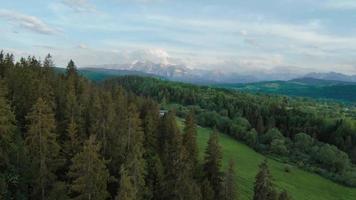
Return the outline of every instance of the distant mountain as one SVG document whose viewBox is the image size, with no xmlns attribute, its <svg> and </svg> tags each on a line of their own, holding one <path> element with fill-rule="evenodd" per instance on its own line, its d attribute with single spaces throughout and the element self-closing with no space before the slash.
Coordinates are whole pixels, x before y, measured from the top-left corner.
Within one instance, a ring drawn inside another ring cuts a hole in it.
<svg viewBox="0 0 356 200">
<path fill-rule="evenodd" d="M 321 79 L 306 77 L 302 77 L 304 78 L 298 78 L 287 81 L 289 82 L 303 84 L 315 86 L 324 86 L 341 85 L 355 85 L 356 83 L 356 82 L 350 82 L 335 80 Z"/>
<path fill-rule="evenodd" d="M 356 75 L 347 75 L 340 73 L 335 72 L 321 73 L 317 73 L 313 72 L 315 73 L 310 73 L 305 75 L 304 77 L 308 78 L 312 78 L 326 80 L 331 80 L 347 82 L 356 82 Z"/>
<path fill-rule="evenodd" d="M 324 73 L 313 73 L 303 74 L 302 70 L 288 66 L 278 67 L 269 70 L 247 71 L 238 73 L 227 70 L 223 67 L 214 70 L 192 69 L 182 64 L 162 63 L 156 63 L 146 60 L 141 61 L 135 61 L 131 63 L 123 64 L 96 65 L 80 68 L 81 71 L 95 76 L 95 72 L 100 72 L 100 74 L 105 74 L 105 76 L 130 75 L 128 74 L 138 75 L 163 77 L 169 80 L 185 82 L 197 84 L 208 84 L 231 83 L 251 83 L 263 81 L 272 81 L 277 80 L 284 81 L 302 79 L 306 82 L 308 78 L 316 79 L 320 82 L 322 81 L 320 80 L 347 82 L 356 82 L 356 75 L 350 76 L 343 74 L 334 72 Z"/>
<path fill-rule="evenodd" d="M 260 93 L 277 94 L 292 96 L 308 97 L 320 99 L 330 99 L 342 101 L 347 102 L 356 102 L 356 82 L 348 82 L 331 80 L 327 80 L 311 78 L 300 78 L 287 81 L 271 81 L 252 83 L 243 84 L 239 83 L 235 84 L 218 84 L 214 86 L 225 88 L 234 89 L 244 91 Z"/>
<path fill-rule="evenodd" d="M 101 81 L 107 79 L 116 77 L 120 76 L 131 75 L 143 76 L 150 77 L 158 77 L 162 78 L 162 77 L 155 75 L 139 71 L 123 70 L 114 69 L 94 68 L 80 68 L 79 71 L 79 73 L 91 80 L 97 81 Z"/>
<path fill-rule="evenodd" d="M 259 79 L 254 76 L 250 75 L 242 75 L 235 73 L 228 72 L 215 70 L 211 70 L 191 69 L 183 65 L 171 64 L 154 63 L 149 61 L 136 61 L 129 64 L 121 64 L 101 65 L 89 66 L 81 69 L 87 72 L 91 71 L 93 74 L 101 69 L 106 69 L 108 74 L 113 74 L 111 75 L 119 74 L 123 71 L 135 73 L 142 73 L 145 75 L 157 76 L 164 77 L 170 80 L 201 84 L 226 83 L 246 83 L 259 81 Z"/>
</svg>

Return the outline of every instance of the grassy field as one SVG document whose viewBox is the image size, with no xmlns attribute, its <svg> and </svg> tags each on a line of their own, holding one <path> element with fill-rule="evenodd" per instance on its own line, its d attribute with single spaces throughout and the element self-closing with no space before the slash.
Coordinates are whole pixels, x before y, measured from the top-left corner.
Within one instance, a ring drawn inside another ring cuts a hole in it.
<svg viewBox="0 0 356 200">
<path fill-rule="evenodd" d="M 271 172 L 274 179 L 274 182 L 278 189 L 286 189 L 292 196 L 294 200 L 356 200 L 356 189 L 342 186 L 324 178 L 318 175 L 301 170 L 293 167 L 290 173 L 284 171 L 285 164 L 269 159 L 268 161 Z M 258 165 L 263 161 L 264 156 L 256 152 L 247 146 L 233 139 L 226 135 L 222 134 L 221 133 L 220 142 L 223 152 L 223 166 L 226 167 L 229 159 L 234 159 L 236 166 L 238 193 L 241 200 L 252 200 L 254 179 L 258 169 Z M 198 143 L 201 156 L 203 155 L 209 136 L 212 130 L 210 129 L 198 127 Z M 179 120 L 179 126 L 183 128 L 183 122 Z"/>
</svg>

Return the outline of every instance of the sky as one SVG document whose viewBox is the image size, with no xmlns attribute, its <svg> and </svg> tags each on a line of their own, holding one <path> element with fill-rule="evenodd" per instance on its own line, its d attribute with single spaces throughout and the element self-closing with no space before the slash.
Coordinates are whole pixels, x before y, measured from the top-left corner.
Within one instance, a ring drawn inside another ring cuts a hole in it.
<svg viewBox="0 0 356 200">
<path fill-rule="evenodd" d="M 18 57 L 32 55 L 43 59 L 48 53 L 52 55 L 57 66 L 63 68 L 71 58 L 80 66 L 128 63 L 138 60 L 147 60 L 159 63 L 182 64 L 192 68 L 222 70 L 239 72 L 264 70 L 269 71 L 277 70 L 311 72 L 324 72 L 333 71 L 356 75 L 356 0 L 202 0 L 45 0 L 33 0 L 29 1 L 15 0 L 0 0 L 0 49 L 13 53 Z"/>
</svg>

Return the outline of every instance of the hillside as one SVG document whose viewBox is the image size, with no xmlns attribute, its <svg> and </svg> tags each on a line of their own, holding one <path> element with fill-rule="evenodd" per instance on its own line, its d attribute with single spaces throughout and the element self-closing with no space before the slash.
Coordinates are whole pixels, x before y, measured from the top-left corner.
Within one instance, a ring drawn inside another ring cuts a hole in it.
<svg viewBox="0 0 356 200">
<path fill-rule="evenodd" d="M 301 79 L 296 79 L 288 81 L 275 81 L 261 82 L 245 84 L 219 84 L 214 86 L 225 88 L 233 89 L 250 92 L 259 93 L 278 94 L 292 96 L 308 97 L 320 99 L 329 99 L 343 101 L 348 102 L 352 102 L 356 101 L 356 96 L 354 95 L 356 92 L 356 85 L 355 83 L 339 81 L 329 80 L 316 79 L 312 78 L 305 78 Z"/>
<path fill-rule="evenodd" d="M 163 78 L 161 77 L 156 75 L 138 71 L 130 70 L 122 70 L 114 69 L 116 70 L 111 69 L 97 68 L 79 68 L 78 70 L 80 74 L 90 80 L 95 81 L 102 81 L 113 78 L 123 76 L 133 76 L 152 77 L 156 77 Z M 65 68 L 61 68 L 55 67 L 55 71 L 59 73 L 65 73 Z"/>
<path fill-rule="evenodd" d="M 343 186 L 326 179 L 318 175 L 301 170 L 295 167 L 288 173 L 284 171 L 285 164 L 271 159 L 268 159 L 270 169 L 275 180 L 275 183 L 279 189 L 286 189 L 295 200 L 354 200 L 356 193 L 356 189 Z M 237 182 L 240 200 L 246 200 L 251 199 L 253 194 L 253 185 L 258 168 L 258 165 L 263 161 L 264 156 L 256 152 L 245 144 L 239 142 L 224 134 L 221 134 L 220 141 L 223 152 L 223 166 L 226 167 L 229 159 L 233 159 L 236 164 Z M 209 135 L 212 131 L 211 129 L 199 127 L 198 130 L 198 145 L 202 157 L 208 140 Z M 183 128 L 183 120 L 178 120 L 180 128 Z"/>
<path fill-rule="evenodd" d="M 292 96 L 309 97 L 319 99 L 328 99 L 349 102 L 356 101 L 356 96 L 354 95 L 356 91 L 356 83 L 352 82 L 347 82 L 336 80 L 328 80 L 304 77 L 306 78 L 295 79 L 288 81 L 272 81 L 248 83 L 225 83 L 213 84 L 212 86 L 256 93 L 278 94 Z M 82 68 L 78 70 L 82 75 L 91 80 L 97 81 L 101 81 L 112 78 L 129 75 L 134 75 L 146 77 L 157 77 L 165 79 L 170 79 L 163 76 L 156 75 L 152 73 L 130 70 L 107 69 L 93 68 Z M 185 78 L 177 79 L 183 82 L 193 82 L 197 84 L 212 84 L 212 82 L 200 80 L 199 78 L 187 77 Z M 63 68 L 58 68 L 58 71 L 63 72 Z"/>
</svg>

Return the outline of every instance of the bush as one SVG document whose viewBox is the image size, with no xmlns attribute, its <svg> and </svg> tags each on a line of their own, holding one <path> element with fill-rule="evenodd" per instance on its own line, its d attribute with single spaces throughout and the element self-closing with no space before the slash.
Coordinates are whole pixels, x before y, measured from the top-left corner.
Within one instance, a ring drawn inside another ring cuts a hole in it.
<svg viewBox="0 0 356 200">
<path fill-rule="evenodd" d="M 270 145 L 270 151 L 275 154 L 282 155 L 286 155 L 288 154 L 288 150 L 285 144 L 285 143 L 284 139 L 273 139 L 273 140 Z"/>
<path fill-rule="evenodd" d="M 284 171 L 287 173 L 290 173 L 292 170 L 292 166 L 288 164 L 287 163 L 284 167 Z"/>
</svg>

